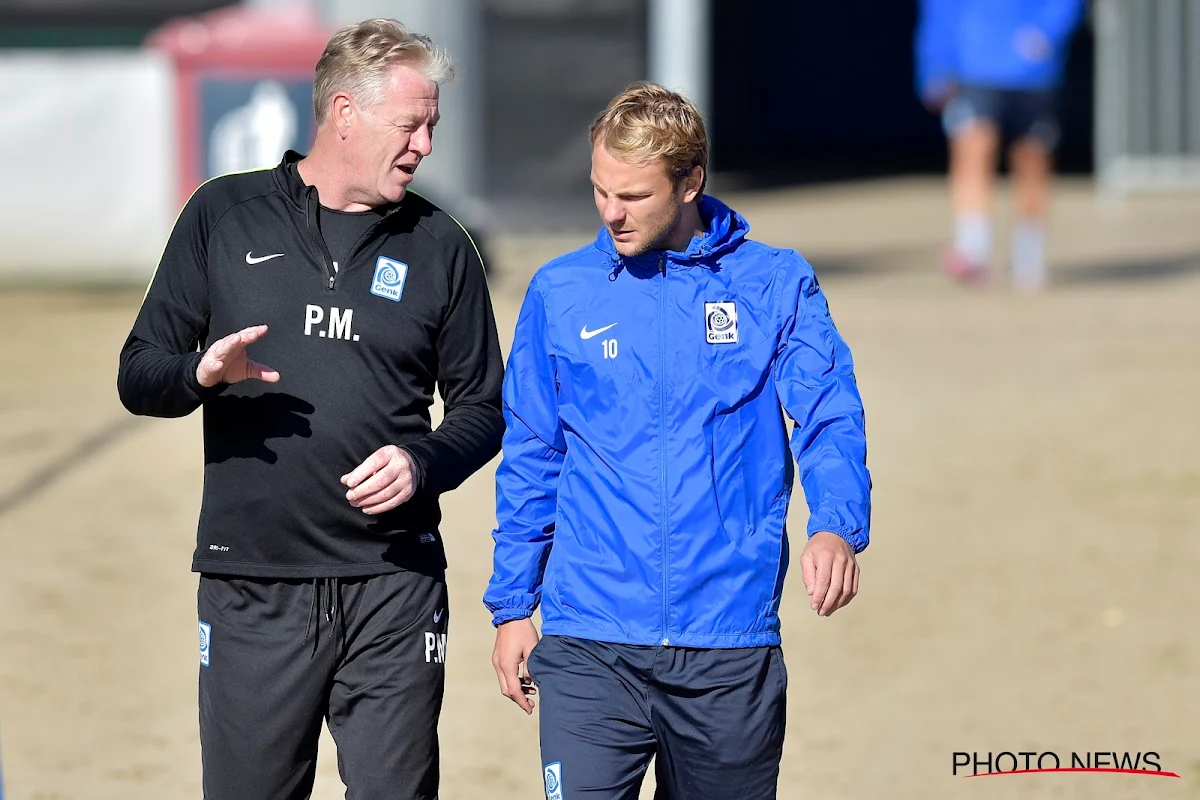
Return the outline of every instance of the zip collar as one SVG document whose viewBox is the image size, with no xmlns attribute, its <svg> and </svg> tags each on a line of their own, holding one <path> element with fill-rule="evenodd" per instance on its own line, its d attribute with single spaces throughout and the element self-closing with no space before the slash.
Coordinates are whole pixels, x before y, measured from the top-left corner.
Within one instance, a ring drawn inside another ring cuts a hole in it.
<svg viewBox="0 0 1200 800">
<path fill-rule="evenodd" d="M 624 257 L 618 252 L 606 227 L 601 227 L 595 241 L 595 247 L 608 256 L 611 280 L 615 280 L 621 271 L 628 270 L 631 274 L 644 276 L 660 271 L 660 265 L 668 269 L 684 269 L 696 266 L 715 270 L 716 264 L 709 258 L 732 251 L 744 241 L 749 231 L 749 223 L 740 215 L 715 197 L 703 195 L 698 202 L 701 219 L 705 226 L 705 231 L 693 237 L 685 251 L 653 250 L 638 256 Z"/>
<path fill-rule="evenodd" d="M 304 155 L 293 150 L 287 150 L 284 155 L 282 161 L 271 171 L 278 189 L 293 206 L 298 211 L 307 212 L 309 197 L 316 194 L 315 187 L 307 185 L 294 173 L 292 167 L 305 157 Z"/>
<path fill-rule="evenodd" d="M 319 202 L 318 194 L 315 186 L 306 184 L 299 176 L 294 166 L 307 156 L 293 150 L 287 150 L 281 161 L 272 171 L 273 177 L 277 187 L 296 210 L 306 213 L 315 212 Z M 404 198 L 399 203 L 395 203 L 379 220 L 387 219 L 404 206 Z"/>
</svg>

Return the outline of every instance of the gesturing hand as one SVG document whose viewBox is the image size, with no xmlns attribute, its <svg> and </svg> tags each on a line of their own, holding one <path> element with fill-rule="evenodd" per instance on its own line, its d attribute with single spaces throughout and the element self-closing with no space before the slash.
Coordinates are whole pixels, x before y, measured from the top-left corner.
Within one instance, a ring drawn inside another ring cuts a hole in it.
<svg viewBox="0 0 1200 800">
<path fill-rule="evenodd" d="M 278 373 L 266 366 L 250 360 L 246 356 L 246 347 L 264 336 L 268 329 L 265 324 L 246 328 L 226 336 L 211 345 L 204 355 L 197 368 L 196 374 L 198 382 L 204 387 L 211 387 L 223 382 L 230 384 L 236 383 L 249 379 L 256 379 L 271 383 L 278 382 L 280 377 Z"/>
<path fill-rule="evenodd" d="M 850 602 L 857 593 L 859 581 L 859 568 L 849 545 L 842 537 L 826 532 L 817 532 L 810 537 L 801 556 L 802 575 L 807 594 L 812 598 L 811 608 L 821 616 L 827 616 Z"/>
<path fill-rule="evenodd" d="M 388 445 L 379 449 L 352 471 L 341 478 L 341 483 L 349 488 L 346 497 L 352 506 L 362 509 L 365 514 L 375 515 L 393 509 L 411 498 L 415 490 L 415 473 L 411 458 L 407 452 L 394 445 Z"/>
</svg>

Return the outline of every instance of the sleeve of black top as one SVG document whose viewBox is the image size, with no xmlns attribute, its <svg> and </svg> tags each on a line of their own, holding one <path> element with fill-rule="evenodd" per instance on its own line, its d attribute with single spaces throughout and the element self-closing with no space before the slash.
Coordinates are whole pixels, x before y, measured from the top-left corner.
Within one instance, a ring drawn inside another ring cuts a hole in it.
<svg viewBox="0 0 1200 800">
<path fill-rule="evenodd" d="M 494 315 L 483 265 L 473 244 L 466 235 L 452 256 L 450 300 L 437 341 L 438 365 L 438 390 L 444 402 L 445 415 L 437 429 L 422 439 L 404 446 L 416 463 L 418 483 L 422 488 L 439 494 L 457 487 L 499 452 L 504 428 L 501 401 L 503 365 Z"/>
<path fill-rule="evenodd" d="M 133 414 L 160 417 L 181 417 L 193 412 L 207 395 L 220 391 L 220 387 L 204 388 L 199 383 L 195 373 L 203 353 L 199 351 L 208 323 L 210 311 L 207 274 L 207 245 L 209 233 L 219 217 L 220 209 L 214 208 L 202 187 L 190 199 L 179 216 L 150 283 L 131 331 L 120 352 L 117 382 L 118 394 L 125 408 Z"/>
</svg>

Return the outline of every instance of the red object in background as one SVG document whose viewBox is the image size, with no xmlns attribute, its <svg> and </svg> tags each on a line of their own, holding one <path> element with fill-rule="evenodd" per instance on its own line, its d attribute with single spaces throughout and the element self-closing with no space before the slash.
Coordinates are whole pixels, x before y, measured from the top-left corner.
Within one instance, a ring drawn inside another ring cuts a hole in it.
<svg viewBox="0 0 1200 800">
<path fill-rule="evenodd" d="M 180 207 L 203 181 L 225 172 L 274 166 L 288 147 L 306 152 L 315 134 L 311 95 L 314 68 L 332 32 L 307 4 L 270 6 L 233 6 L 194 17 L 174 19 L 150 34 L 144 46 L 167 55 L 175 65 Z"/>
</svg>

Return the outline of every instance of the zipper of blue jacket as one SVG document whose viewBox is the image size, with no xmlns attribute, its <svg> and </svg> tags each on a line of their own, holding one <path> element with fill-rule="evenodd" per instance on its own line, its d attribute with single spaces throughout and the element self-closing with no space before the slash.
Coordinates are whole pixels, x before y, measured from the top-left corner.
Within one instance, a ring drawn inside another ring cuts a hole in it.
<svg viewBox="0 0 1200 800">
<path fill-rule="evenodd" d="M 662 646 L 669 646 L 669 612 L 668 589 L 669 560 L 668 523 L 669 506 L 667 498 L 667 430 L 666 362 L 667 269 L 665 255 L 660 253 L 659 258 L 659 267 L 662 279 L 660 313 L 660 450 L 661 476 L 661 520 L 663 572 L 662 582 L 663 594 L 662 605 L 663 633 Z"/>
</svg>

